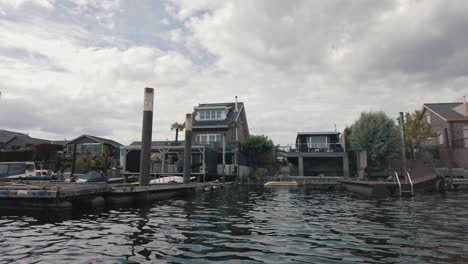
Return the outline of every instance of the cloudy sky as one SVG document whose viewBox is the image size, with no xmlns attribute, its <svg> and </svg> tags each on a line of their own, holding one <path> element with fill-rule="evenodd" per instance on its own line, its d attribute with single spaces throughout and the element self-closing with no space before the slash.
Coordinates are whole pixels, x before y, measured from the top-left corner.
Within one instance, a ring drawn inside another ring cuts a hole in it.
<svg viewBox="0 0 468 264">
<path fill-rule="evenodd" d="M 166 0 L 0 0 L 0 128 L 25 132 L 33 136 L 54 139 L 73 138 L 83 133 L 113 138 L 125 144 L 140 139 L 144 87 L 156 87 L 154 130 L 153 138 L 160 140 L 173 139 L 170 123 L 179 121 L 199 103 L 233 101 L 235 94 L 245 103 L 251 133 L 269 135 L 277 144 L 293 143 L 297 131 L 333 130 L 335 122 L 340 130 L 354 122 L 362 111 L 382 110 L 391 116 L 397 116 L 398 112 L 418 109 L 426 102 L 462 101 L 462 95 L 468 95 L 468 1 L 380 0 L 359 0 L 290 1 L 274 0 L 256 1 Z"/>
</svg>

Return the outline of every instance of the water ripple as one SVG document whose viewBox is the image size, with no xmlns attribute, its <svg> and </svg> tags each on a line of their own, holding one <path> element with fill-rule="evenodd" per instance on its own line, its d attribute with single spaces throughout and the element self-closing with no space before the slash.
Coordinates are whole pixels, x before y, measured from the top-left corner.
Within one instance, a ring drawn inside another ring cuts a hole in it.
<svg viewBox="0 0 468 264">
<path fill-rule="evenodd" d="M 53 214 L 46 212 L 28 215 L 4 212 L 0 216 L 0 263 L 181 263 L 398 263 L 468 263 L 468 194 L 454 193 L 446 195 L 426 195 L 408 199 L 367 199 L 338 192 L 323 192 L 304 189 L 272 189 L 240 187 L 205 194 L 154 203 L 150 207 L 132 208 L 115 208 L 97 212 L 81 212 Z"/>
</svg>

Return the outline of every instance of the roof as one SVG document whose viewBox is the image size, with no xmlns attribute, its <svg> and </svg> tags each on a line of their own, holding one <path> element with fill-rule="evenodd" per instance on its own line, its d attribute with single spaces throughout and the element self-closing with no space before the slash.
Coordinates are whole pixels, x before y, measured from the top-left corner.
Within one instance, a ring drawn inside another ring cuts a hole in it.
<svg viewBox="0 0 468 264">
<path fill-rule="evenodd" d="M 5 143 L 7 144 L 15 139 L 20 139 L 26 144 L 34 145 L 45 144 L 51 143 L 51 141 L 49 140 L 34 138 L 24 134 L 20 134 L 13 137 Z"/>
<path fill-rule="evenodd" d="M 117 147 L 119 147 L 123 145 L 113 140 L 100 137 L 88 135 L 84 134 L 68 142 L 68 144 L 70 144 L 79 139 L 83 137 L 87 137 L 97 142 L 111 145 Z"/>
<path fill-rule="evenodd" d="M 237 119 L 238 115 L 244 107 L 244 106 L 243 102 L 238 102 L 238 112 L 234 111 L 235 107 L 235 103 L 234 102 L 231 102 L 227 103 L 219 103 L 199 104 L 195 109 L 193 116 L 194 117 L 195 117 L 197 112 L 196 108 L 201 107 L 225 107 L 229 108 L 226 119 L 222 120 L 210 120 L 198 121 L 194 118 L 193 121 L 193 128 L 201 127 L 224 128 L 228 127 L 228 126 L 231 122 L 235 122 Z"/>
<path fill-rule="evenodd" d="M 424 104 L 423 108 L 425 107 L 441 117 L 446 120 L 468 120 L 468 116 L 466 116 L 454 110 L 454 108 L 455 108 L 463 104 L 463 102 L 453 102 L 451 103 L 432 103 Z"/>
<path fill-rule="evenodd" d="M 17 132 L 10 131 L 4 130 L 0 130 L 0 142 L 4 142 L 5 143 L 9 141 L 14 137 L 19 135 L 23 135 L 26 136 L 26 134 Z"/>
</svg>

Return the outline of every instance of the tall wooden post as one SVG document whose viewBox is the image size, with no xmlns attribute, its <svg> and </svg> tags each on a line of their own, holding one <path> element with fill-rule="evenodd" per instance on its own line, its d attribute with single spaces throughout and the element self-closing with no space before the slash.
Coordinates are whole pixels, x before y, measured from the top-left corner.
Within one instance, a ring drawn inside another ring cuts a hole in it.
<svg viewBox="0 0 468 264">
<path fill-rule="evenodd" d="M 75 142 L 73 145 L 72 159 L 71 170 L 70 176 L 70 180 L 72 180 L 74 176 L 76 164 L 76 151 L 77 145 Z"/>
<path fill-rule="evenodd" d="M 149 185 L 150 177 L 150 160 L 151 150 L 152 134 L 153 116 L 154 88 L 145 88 L 144 93 L 144 101 L 142 135 L 142 143 L 140 161 L 140 177 L 139 182 L 141 186 L 145 186 Z"/>
<path fill-rule="evenodd" d="M 224 184 L 225 180 L 225 176 L 226 160 L 226 145 L 225 136 L 223 133 L 222 138 L 222 170 L 222 181 Z"/>
<path fill-rule="evenodd" d="M 186 114 L 185 129 L 185 138 L 184 159 L 184 174 L 183 179 L 184 183 L 189 183 L 190 181 L 191 170 L 192 146 L 192 114 Z"/>
<path fill-rule="evenodd" d="M 445 145 L 447 153 L 448 163 L 448 173 L 451 180 L 452 180 L 453 176 L 453 154 L 451 146 L 451 142 L 449 140 L 448 130 L 446 127 L 444 130 L 444 135 Z"/>
<path fill-rule="evenodd" d="M 400 117 L 401 139 L 402 140 L 401 144 L 402 152 L 402 167 L 405 180 L 407 177 L 407 169 L 406 150 L 405 129 L 404 116 L 403 112 L 401 112 L 399 113 Z"/>
</svg>

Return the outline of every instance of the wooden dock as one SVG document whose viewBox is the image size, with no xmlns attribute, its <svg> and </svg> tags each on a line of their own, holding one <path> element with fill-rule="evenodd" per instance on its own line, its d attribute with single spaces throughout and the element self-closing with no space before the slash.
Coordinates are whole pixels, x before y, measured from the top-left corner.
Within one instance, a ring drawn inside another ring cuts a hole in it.
<svg viewBox="0 0 468 264">
<path fill-rule="evenodd" d="M 114 205 L 121 202 L 128 203 L 140 202 L 143 200 L 163 199 L 196 191 L 208 191 L 223 187 L 221 183 L 157 184 L 146 186 L 142 186 L 131 184 L 86 183 L 73 183 L 49 181 L 16 181 L 14 182 L 4 182 L 0 183 L 0 207 L 37 209 L 52 208 L 92 207 L 97 206 Z"/>
</svg>

